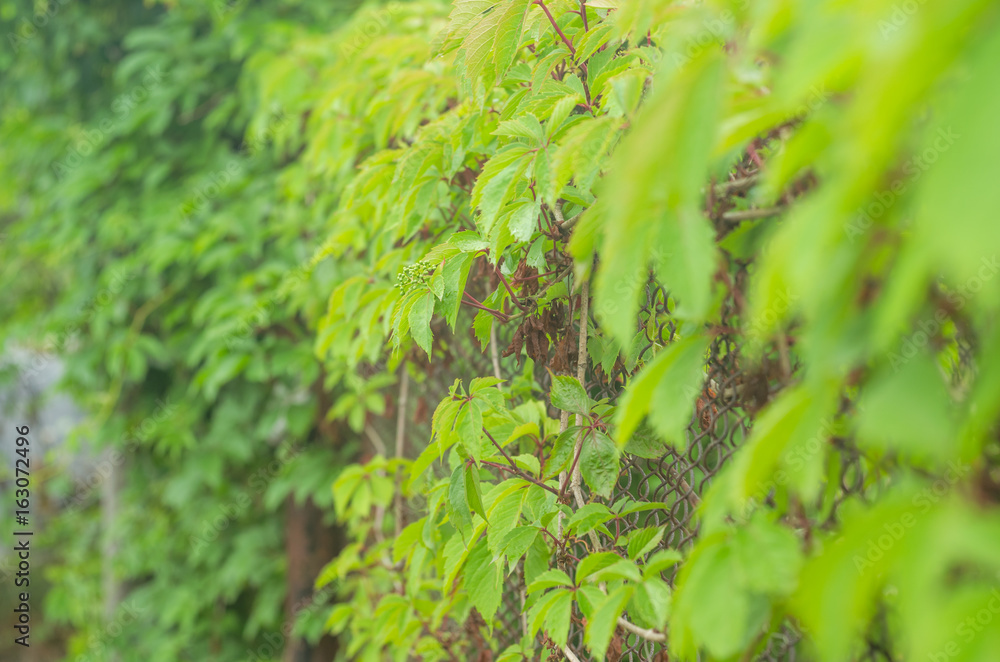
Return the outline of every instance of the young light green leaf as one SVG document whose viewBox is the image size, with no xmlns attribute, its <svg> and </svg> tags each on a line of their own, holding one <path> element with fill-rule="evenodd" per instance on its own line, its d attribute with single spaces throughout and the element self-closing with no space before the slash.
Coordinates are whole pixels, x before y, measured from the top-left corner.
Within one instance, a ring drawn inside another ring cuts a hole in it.
<svg viewBox="0 0 1000 662">
<path fill-rule="evenodd" d="M 635 560 L 645 555 L 657 546 L 662 539 L 665 531 L 665 527 L 646 527 L 632 532 L 628 537 L 628 541 L 627 552 L 630 559 Z"/>
<path fill-rule="evenodd" d="M 527 590 L 529 594 L 533 593 L 537 591 L 560 586 L 572 586 L 573 583 L 569 576 L 563 571 L 558 569 L 552 569 L 542 573 L 537 577 L 528 585 Z"/>
<path fill-rule="evenodd" d="M 677 341 L 658 353 L 655 358 L 629 385 L 616 415 L 617 429 L 616 438 L 620 448 L 625 445 L 644 417 L 648 414 L 652 423 L 666 441 L 677 447 L 683 448 L 685 441 L 685 432 L 696 400 L 701 391 L 700 387 L 704 379 L 704 365 L 708 342 L 707 337 L 698 335 Z"/>
<path fill-rule="evenodd" d="M 585 634 L 585 640 L 596 659 L 604 659 L 606 651 L 617 625 L 618 619 L 632 594 L 633 586 L 620 586 L 609 594 L 606 600 L 597 608 L 593 616 L 588 622 Z"/>
<path fill-rule="evenodd" d="M 494 616 L 501 602 L 503 581 L 502 564 L 495 561 L 485 541 L 481 538 L 470 552 L 467 559 L 464 572 L 464 586 L 472 603 L 479 611 L 488 625 L 492 624 Z"/>
<path fill-rule="evenodd" d="M 577 566 L 575 581 L 578 586 L 592 574 L 600 570 L 616 563 L 623 559 L 613 552 L 599 552 L 590 554 L 584 557 Z"/>
</svg>

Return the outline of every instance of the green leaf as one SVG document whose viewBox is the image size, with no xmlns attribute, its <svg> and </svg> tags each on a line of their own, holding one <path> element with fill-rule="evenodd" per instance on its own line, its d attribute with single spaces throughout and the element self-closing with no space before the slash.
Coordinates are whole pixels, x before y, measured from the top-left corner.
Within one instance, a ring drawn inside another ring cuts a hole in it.
<svg viewBox="0 0 1000 662">
<path fill-rule="evenodd" d="M 560 586 L 572 586 L 573 583 L 569 576 L 563 571 L 558 569 L 552 569 L 542 573 L 537 577 L 528 585 L 527 590 L 529 594 L 533 593 L 537 591 Z"/>
<path fill-rule="evenodd" d="M 529 586 L 544 573 L 548 570 L 551 553 L 545 541 L 544 536 L 538 535 L 527 551 L 523 566 L 525 583 Z"/>
<path fill-rule="evenodd" d="M 405 557 L 409 556 L 412 552 L 415 546 L 421 541 L 423 533 L 423 527 L 428 518 L 424 517 L 406 526 L 393 543 L 392 559 L 394 563 L 398 563 Z"/>
<path fill-rule="evenodd" d="M 562 375 L 552 375 L 552 385 L 550 393 L 552 405 L 556 408 L 574 413 L 589 414 L 591 401 L 583 387 L 576 378 Z"/>
<path fill-rule="evenodd" d="M 409 310 L 408 321 L 411 335 L 420 347 L 430 356 L 433 339 L 430 327 L 430 322 L 434 312 L 435 298 L 433 294 L 429 292 L 416 298 L 412 306 Z"/>
<path fill-rule="evenodd" d="M 597 494 L 603 497 L 610 497 L 613 488 L 618 479 L 619 471 L 619 451 L 613 440 L 601 431 L 593 430 L 585 436 L 582 445 L 579 463 L 582 475 L 588 486 Z"/>
<path fill-rule="evenodd" d="M 531 155 L 526 146 L 514 145 L 497 153 L 484 167 L 476 182 L 470 203 L 481 212 L 476 222 L 483 236 L 492 236 L 495 222 L 502 206 L 507 202 L 512 194 L 515 180 L 521 176 L 531 161 Z"/>
<path fill-rule="evenodd" d="M 632 594 L 633 586 L 621 586 L 609 594 L 604 602 L 598 607 L 593 616 L 588 622 L 585 634 L 585 640 L 596 659 L 604 659 L 605 653 L 616 628 L 618 619 Z"/>
<path fill-rule="evenodd" d="M 790 596 L 797 586 L 799 571 L 802 566 L 803 558 L 798 538 L 791 530 L 767 520 L 763 513 L 757 512 L 748 525 L 738 529 L 733 538 L 733 549 L 742 570 L 745 585 L 758 592 L 786 596 Z"/>
<path fill-rule="evenodd" d="M 540 201 L 523 200 L 513 203 L 508 222 L 508 227 L 513 238 L 519 242 L 525 242 L 529 240 L 536 231 L 538 227 L 538 218 L 540 211 Z"/>
<path fill-rule="evenodd" d="M 449 485 L 448 510 L 451 521 L 463 534 L 467 534 L 472 529 L 472 519 L 468 501 L 468 492 L 466 486 L 467 469 L 461 464 L 452 473 Z"/>
<path fill-rule="evenodd" d="M 723 67 L 716 49 L 705 49 L 679 74 L 659 86 L 614 157 L 609 174 L 600 187 L 614 203 L 593 207 L 594 220 L 604 228 L 604 244 L 595 285 L 595 316 L 623 345 L 633 336 L 639 291 L 645 282 L 649 263 L 653 262 L 663 285 L 679 300 L 678 316 L 699 320 L 707 313 L 711 298 L 711 279 L 717 265 L 712 227 L 700 212 L 701 192 L 715 141 L 715 120 L 721 107 Z M 588 245 L 575 237 L 571 249 L 580 262 L 589 259 Z"/>
<path fill-rule="evenodd" d="M 571 461 L 575 447 L 576 440 L 583 428 L 579 426 L 571 426 L 557 437 L 553 445 L 552 453 L 545 466 L 545 476 L 554 476 L 566 468 Z"/>
<path fill-rule="evenodd" d="M 469 271 L 474 260 L 474 255 L 468 252 L 458 256 L 450 258 L 446 261 L 442 270 L 442 280 L 443 288 L 441 308 L 449 327 L 454 331 L 463 294 L 465 290 Z"/>
<path fill-rule="evenodd" d="M 461 532 L 457 530 L 445 544 L 443 552 L 444 560 L 444 579 L 441 591 L 446 594 L 451 592 L 453 583 L 458 574 L 462 569 L 471 550 L 471 545 L 466 543 Z M 473 542 L 478 540 L 485 526 L 485 522 L 481 522 L 473 531 L 469 539 Z"/>
<path fill-rule="evenodd" d="M 535 527 L 527 526 L 522 526 L 509 531 L 503 539 L 499 546 L 501 551 L 507 559 L 511 571 L 513 571 L 521 557 L 523 557 L 539 535 L 539 531 Z"/>
<path fill-rule="evenodd" d="M 662 539 L 665 531 L 665 527 L 647 527 L 629 533 L 627 551 L 629 559 L 635 560 L 643 556 L 654 549 Z"/>
<path fill-rule="evenodd" d="M 535 455 L 527 454 L 519 454 L 513 458 L 517 467 L 525 471 L 530 475 L 539 475 L 540 467 L 538 459 Z"/>
<path fill-rule="evenodd" d="M 743 650 L 749 636 L 750 602 L 748 597 L 740 588 L 740 569 L 730 548 L 715 536 L 701 539 L 679 575 L 671 620 L 671 654 L 681 656 L 681 648 L 687 636 L 692 635 L 699 646 L 704 646 L 714 658 L 725 659 L 733 656 Z"/>
<path fill-rule="evenodd" d="M 928 356 L 918 355 L 901 366 L 887 366 L 875 375 L 863 394 L 858 406 L 857 431 L 860 445 L 885 451 L 897 451 L 909 457 L 921 460 L 929 459 L 942 463 L 954 458 L 959 448 L 951 443 L 956 423 L 953 414 L 954 406 L 939 370 Z"/>
<path fill-rule="evenodd" d="M 660 459 L 669 452 L 669 447 L 657 434 L 649 425 L 641 425 L 630 435 L 628 436 L 623 449 L 625 453 L 647 459 Z"/>
<path fill-rule="evenodd" d="M 500 498 L 491 507 L 488 514 L 488 532 L 490 547 L 494 553 L 498 553 L 506 536 L 519 522 L 521 510 L 527 494 L 527 490 L 523 489 L 523 480 L 522 486 Z"/>
<path fill-rule="evenodd" d="M 598 582 L 621 579 L 637 582 L 642 581 L 642 575 L 638 568 L 632 561 L 624 559 L 620 559 L 612 564 L 601 568 L 592 573 L 589 577 L 589 582 Z"/>
<path fill-rule="evenodd" d="M 479 463 L 482 458 L 484 441 L 482 410 L 481 412 L 479 400 L 473 399 L 462 405 L 455 420 L 455 431 L 459 441 L 471 457 Z"/>
<path fill-rule="evenodd" d="M 645 367 L 629 385 L 616 414 L 617 429 L 616 438 L 619 445 L 624 446 L 630 439 L 644 417 L 648 414 L 651 422 L 668 443 L 682 449 L 686 444 L 686 431 L 696 399 L 701 392 L 700 387 L 705 378 L 704 373 L 705 354 L 708 347 L 708 339 L 703 336 L 694 336 L 675 342 L 659 352 L 651 363 Z"/>
<path fill-rule="evenodd" d="M 560 649 L 566 645 L 572 613 L 573 593 L 567 590 L 554 591 L 558 597 L 554 599 L 545 617 L 544 626 L 547 634 L 556 644 Z"/>
<path fill-rule="evenodd" d="M 679 563 L 683 560 L 683 556 L 678 550 L 670 549 L 657 551 L 648 558 L 644 567 L 644 577 L 647 578 L 657 576 L 666 569 Z"/>
<path fill-rule="evenodd" d="M 669 584 L 658 578 L 651 578 L 636 586 L 629 608 L 630 614 L 635 614 L 650 627 L 661 630 L 665 627 L 670 615 L 672 596 Z"/>
<path fill-rule="evenodd" d="M 562 595 L 568 593 L 568 591 L 562 590 L 556 590 L 545 594 L 536 602 L 530 610 L 528 615 L 529 625 L 529 636 L 533 638 L 545 621 L 548 614 L 554 605 L 560 600 Z"/>
<path fill-rule="evenodd" d="M 623 559 L 613 552 L 599 552 L 586 555 L 578 564 L 576 570 L 576 584 L 579 585 L 590 575 L 602 569 L 612 565 Z"/>
<path fill-rule="evenodd" d="M 477 377 L 472 380 L 470 384 L 469 391 L 470 395 L 475 395 L 487 389 L 497 386 L 505 381 L 504 379 L 493 377 Z"/>
<path fill-rule="evenodd" d="M 479 470 L 472 465 L 465 465 L 465 486 L 467 502 L 471 511 L 486 519 L 486 514 L 483 507 L 481 489 L 480 485 Z"/>
<path fill-rule="evenodd" d="M 503 582 L 502 564 L 496 562 L 485 541 L 481 538 L 470 552 L 465 566 L 464 577 L 464 586 L 472 603 L 482 615 L 488 626 L 492 629 L 493 618 L 501 602 Z"/>
<path fill-rule="evenodd" d="M 583 506 L 575 511 L 565 524 L 565 529 L 568 534 L 574 532 L 580 535 L 592 530 L 597 526 L 614 518 L 614 514 L 610 511 L 606 505 L 599 503 L 590 503 Z"/>
</svg>

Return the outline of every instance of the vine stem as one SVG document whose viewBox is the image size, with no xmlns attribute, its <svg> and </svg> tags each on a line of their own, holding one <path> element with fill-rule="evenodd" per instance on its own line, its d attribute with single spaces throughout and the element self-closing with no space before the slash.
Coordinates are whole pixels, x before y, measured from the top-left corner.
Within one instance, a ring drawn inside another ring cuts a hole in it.
<svg viewBox="0 0 1000 662">
<path fill-rule="evenodd" d="M 581 293 L 580 325 L 578 349 L 577 378 L 581 385 L 584 383 L 587 361 L 587 345 L 589 298 L 589 279 L 582 282 Z M 574 447 L 574 466 L 572 470 L 571 488 L 578 506 L 583 507 L 584 503 L 581 486 L 582 474 L 579 462 L 584 437 L 583 430 L 580 430 Z M 575 419 L 575 425 L 583 427 L 583 414 L 577 413 Z"/>
<path fill-rule="evenodd" d="M 577 378 L 582 385 L 584 383 L 587 361 L 587 344 L 590 288 L 589 279 L 582 282 L 581 290 L 580 326 L 578 352 Z M 619 616 L 617 623 L 626 630 L 650 641 L 661 643 L 666 641 L 666 635 L 634 625 L 623 617 Z M 578 461 L 572 471 L 571 490 L 578 507 L 583 507 L 584 503 L 581 486 L 582 482 L 582 473 Z M 574 457 L 578 459 L 581 453 L 584 434 L 581 429 L 576 443 Z M 594 552 L 601 550 L 596 534 L 591 530 L 591 540 L 594 545 Z M 575 421 L 576 425 L 582 427 L 584 415 L 577 413 Z M 564 651 L 568 657 L 572 654 L 567 647 Z"/>
<path fill-rule="evenodd" d="M 497 342 L 496 325 L 491 323 L 490 332 L 490 346 L 492 363 L 494 371 L 494 376 L 498 379 L 502 379 L 501 367 L 499 361 L 499 352 Z"/>
<path fill-rule="evenodd" d="M 500 270 L 499 265 L 495 266 L 495 271 L 511 298 L 514 304 L 522 311 L 526 309 L 515 294 L 508 282 Z"/>
<path fill-rule="evenodd" d="M 404 447 L 407 417 L 406 413 L 408 401 L 409 379 L 405 361 L 402 366 L 402 372 L 398 405 L 395 447 L 396 458 L 401 459 L 404 454 Z M 402 494 L 400 487 L 397 483 L 394 504 L 395 526 L 396 538 L 400 535 L 402 528 L 403 511 Z"/>
<path fill-rule="evenodd" d="M 572 662 L 580 662 L 579 658 L 576 656 L 568 646 L 563 647 L 563 652 L 566 658 Z"/>
<path fill-rule="evenodd" d="M 772 207 L 768 208 L 756 208 L 744 210 L 732 210 L 723 213 L 721 217 L 725 221 L 736 222 L 771 217 L 781 214 L 785 209 L 781 207 Z"/>
<path fill-rule="evenodd" d="M 624 629 L 640 637 L 653 642 L 659 643 L 663 643 L 667 641 L 666 635 L 649 629 L 642 628 L 631 623 L 623 617 L 619 617 L 617 623 Z"/>
<path fill-rule="evenodd" d="M 462 294 L 465 297 L 462 302 L 463 303 L 478 310 L 482 310 L 492 315 L 501 321 L 505 323 L 509 321 L 509 319 L 505 314 L 487 307 L 466 292 Z"/>
<path fill-rule="evenodd" d="M 563 410 L 560 413 L 559 434 L 564 433 L 568 427 L 569 415 L 569 411 Z M 558 537 L 562 539 L 563 533 L 563 527 L 564 513 L 560 509 L 556 519 L 556 529 Z M 559 485 L 567 485 L 568 476 L 567 471 L 561 471 L 559 475 Z M 573 313 L 573 300 L 570 296 L 568 299 L 568 319 L 572 321 Z M 557 218 L 561 219 L 561 212 L 558 212 L 558 205 L 553 205 L 553 215 L 558 214 Z M 556 497 L 561 499 L 561 493 Z"/>
<path fill-rule="evenodd" d="M 495 462 L 483 460 L 480 464 L 510 473 L 536 485 L 554 494 L 558 494 L 557 490 L 546 484 L 532 477 L 526 473 L 518 469 L 509 467 L 505 465 Z"/>
<path fill-rule="evenodd" d="M 551 24 L 556 32 L 569 49 L 572 57 L 575 59 L 575 49 L 570 41 L 559 27 L 555 19 L 546 5 L 543 0 L 535 0 L 534 4 L 538 5 L 542 8 Z"/>
</svg>

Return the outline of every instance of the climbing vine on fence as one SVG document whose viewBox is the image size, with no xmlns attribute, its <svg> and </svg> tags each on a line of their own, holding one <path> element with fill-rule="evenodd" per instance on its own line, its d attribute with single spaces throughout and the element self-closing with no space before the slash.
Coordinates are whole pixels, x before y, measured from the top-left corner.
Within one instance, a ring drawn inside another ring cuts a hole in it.
<svg viewBox="0 0 1000 662">
<path fill-rule="evenodd" d="M 331 232 L 318 258 L 351 265 L 332 292 L 315 347 L 320 357 L 345 373 L 373 369 L 397 373 L 397 445 L 341 473 L 332 490 L 353 542 L 326 569 L 317 584 L 336 582 L 342 600 L 326 623 L 356 659 L 620 659 L 746 659 L 769 655 L 773 633 L 795 631 L 799 649 L 824 659 L 988 659 L 1000 649 L 1000 630 L 979 628 L 966 639 L 960 624 L 987 608 L 1000 571 L 997 462 L 997 303 L 994 163 L 1000 95 L 995 64 L 1000 44 L 996 7 L 989 2 L 740 2 L 456 0 L 447 17 L 421 24 L 402 18 L 325 60 L 318 79 L 334 81 L 312 122 L 306 165 L 314 176 L 344 183 Z M 650 500 L 630 482 L 662 458 L 708 458 L 713 438 L 728 434 L 733 451 L 653 476 L 668 485 L 665 501 Z M 426 399 L 454 356 L 481 353 L 478 373 L 463 373 L 427 407 Z M 683 523 L 663 515 L 695 507 Z"/>
</svg>

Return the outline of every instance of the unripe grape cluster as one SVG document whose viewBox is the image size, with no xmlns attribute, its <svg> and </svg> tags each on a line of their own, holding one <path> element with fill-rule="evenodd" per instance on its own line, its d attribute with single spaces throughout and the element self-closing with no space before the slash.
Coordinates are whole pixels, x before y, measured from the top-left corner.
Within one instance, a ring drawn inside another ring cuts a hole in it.
<svg viewBox="0 0 1000 662">
<path fill-rule="evenodd" d="M 427 261 L 422 260 L 413 264 L 405 266 L 397 277 L 397 282 L 395 287 L 399 289 L 402 294 L 406 294 L 416 288 L 425 286 L 431 278 L 434 265 Z"/>
</svg>

